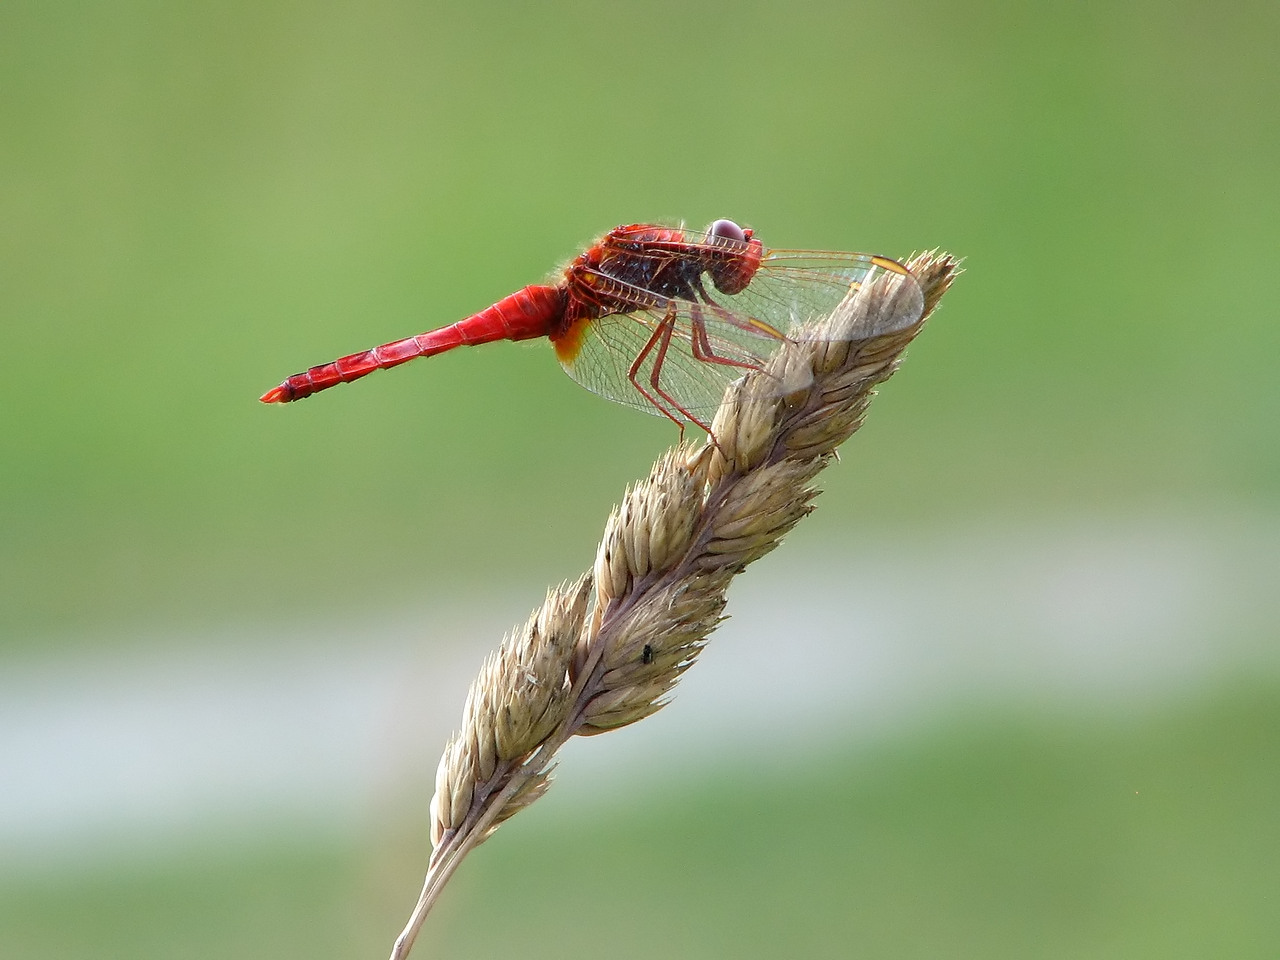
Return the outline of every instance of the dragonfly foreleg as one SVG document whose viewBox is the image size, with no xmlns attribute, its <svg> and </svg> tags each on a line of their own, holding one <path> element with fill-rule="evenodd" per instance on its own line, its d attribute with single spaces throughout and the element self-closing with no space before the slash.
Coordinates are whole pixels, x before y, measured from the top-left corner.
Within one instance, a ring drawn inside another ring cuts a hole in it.
<svg viewBox="0 0 1280 960">
<path fill-rule="evenodd" d="M 730 358 L 716 353 L 711 344 L 707 331 L 705 319 L 700 306 L 694 305 L 690 311 L 690 335 L 692 354 L 694 358 L 700 361 L 758 371 L 762 368 L 758 364 Z"/>
</svg>

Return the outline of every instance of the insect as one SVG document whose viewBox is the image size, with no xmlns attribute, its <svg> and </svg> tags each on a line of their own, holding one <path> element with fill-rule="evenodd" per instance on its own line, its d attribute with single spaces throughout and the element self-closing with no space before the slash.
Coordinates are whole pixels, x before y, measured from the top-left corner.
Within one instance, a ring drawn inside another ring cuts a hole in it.
<svg viewBox="0 0 1280 960">
<path fill-rule="evenodd" d="M 460 347 L 502 340 L 549 339 L 563 368 L 584 387 L 609 399 L 668 417 L 682 428 L 689 422 L 708 429 L 699 415 L 716 407 L 728 382 L 759 367 L 805 323 L 828 314 L 858 286 L 885 274 L 896 275 L 910 292 L 894 299 L 893 327 L 910 325 L 923 313 L 923 298 L 908 268 L 889 258 L 871 254 L 766 249 L 750 229 L 721 218 L 704 231 L 650 224 L 622 225 L 608 232 L 565 267 L 555 283 L 526 286 L 482 311 L 450 325 L 334 360 L 292 376 L 260 398 L 265 403 L 290 402 L 379 370 Z"/>
</svg>

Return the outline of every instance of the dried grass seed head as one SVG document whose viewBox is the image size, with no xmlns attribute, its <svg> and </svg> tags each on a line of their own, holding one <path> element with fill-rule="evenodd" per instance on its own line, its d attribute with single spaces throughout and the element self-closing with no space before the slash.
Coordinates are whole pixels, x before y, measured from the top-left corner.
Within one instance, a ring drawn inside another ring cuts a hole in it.
<svg viewBox="0 0 1280 960">
<path fill-rule="evenodd" d="M 689 448 L 679 446 L 665 453 L 655 464 L 648 478 L 628 488 L 621 504 L 610 516 L 597 554 L 595 574 L 598 607 L 605 610 L 610 602 L 625 595 L 634 581 L 662 572 L 682 556 L 689 546 L 701 510 L 702 482 L 700 473 L 690 467 Z"/>
<path fill-rule="evenodd" d="M 889 270 L 856 288 L 810 340 L 796 335 L 760 370 L 733 383 L 713 421 L 714 441 L 696 451 L 684 446 L 663 456 L 648 479 L 629 490 L 608 524 L 595 564 L 597 604 L 586 620 L 587 578 L 551 594 L 541 610 L 487 662 L 468 698 L 463 729 L 448 742 L 441 759 L 432 806 L 432 844 L 478 841 L 548 789 L 552 754 L 570 733 L 587 735 L 629 724 L 658 710 L 721 619 L 727 586 L 737 572 L 767 551 L 811 508 L 813 478 L 841 441 L 860 425 L 875 385 L 893 374 L 902 352 L 959 273 L 956 259 L 928 252 L 907 263 L 913 277 Z M 425 892 L 396 948 L 402 958 L 434 896 Z M 427 885 L 438 867 L 446 878 L 454 863 L 434 860 Z M 570 689 L 579 696 L 577 704 L 565 703 Z"/>
</svg>

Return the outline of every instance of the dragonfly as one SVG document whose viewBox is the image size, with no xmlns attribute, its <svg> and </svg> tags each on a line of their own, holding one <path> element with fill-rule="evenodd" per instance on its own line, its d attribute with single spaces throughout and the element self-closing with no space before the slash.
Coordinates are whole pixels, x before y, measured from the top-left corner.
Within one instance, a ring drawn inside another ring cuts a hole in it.
<svg viewBox="0 0 1280 960">
<path fill-rule="evenodd" d="M 669 418 L 683 431 L 687 422 L 711 432 L 702 418 L 717 407 L 729 382 L 763 366 L 782 345 L 828 315 L 855 290 L 881 276 L 892 275 L 901 287 L 889 304 L 896 314 L 877 324 L 880 329 L 900 330 L 920 319 L 924 299 L 910 269 L 892 258 L 864 253 L 766 249 L 750 228 L 719 218 L 704 231 L 654 224 L 621 225 L 605 234 L 564 267 L 554 283 L 530 285 L 453 324 L 314 366 L 283 381 L 259 398 L 266 403 L 291 402 L 384 369 L 460 347 L 503 340 L 549 339 L 564 370 L 584 387 L 611 400 Z"/>
</svg>

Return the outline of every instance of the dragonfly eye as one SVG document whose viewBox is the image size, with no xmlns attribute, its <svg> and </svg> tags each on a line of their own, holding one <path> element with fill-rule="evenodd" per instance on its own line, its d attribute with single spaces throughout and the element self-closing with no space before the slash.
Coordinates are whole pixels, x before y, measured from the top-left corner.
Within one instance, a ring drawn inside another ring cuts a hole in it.
<svg viewBox="0 0 1280 960">
<path fill-rule="evenodd" d="M 741 243 L 747 241 L 747 236 L 743 228 L 733 221 L 726 219 L 719 219 L 710 226 L 707 233 L 713 240 L 720 239 Z"/>
<path fill-rule="evenodd" d="M 704 267 L 710 275 L 715 286 L 721 293 L 732 295 L 742 292 L 750 282 L 760 264 L 761 250 L 759 242 L 753 239 L 752 231 L 746 230 L 731 220 L 721 219 L 716 221 L 709 227 L 707 234 L 710 245 L 722 248 L 724 252 L 711 252 L 707 254 Z"/>
</svg>

